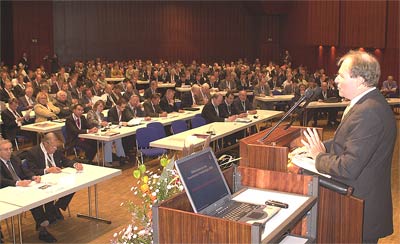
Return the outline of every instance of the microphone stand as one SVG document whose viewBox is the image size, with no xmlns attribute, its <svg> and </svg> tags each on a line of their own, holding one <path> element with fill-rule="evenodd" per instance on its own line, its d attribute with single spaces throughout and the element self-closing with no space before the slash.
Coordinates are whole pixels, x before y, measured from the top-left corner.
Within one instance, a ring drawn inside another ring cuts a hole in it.
<svg viewBox="0 0 400 244">
<path fill-rule="evenodd" d="M 279 120 L 277 124 L 276 124 L 269 130 L 267 134 L 260 139 L 259 138 L 258 142 L 262 142 L 271 135 L 281 123 L 299 106 L 300 106 L 301 103 L 308 98 L 311 98 L 312 94 L 313 96 L 313 91 L 311 90 L 307 90 L 305 94 L 291 107 L 283 117 Z M 307 105 L 309 104 L 307 103 L 306 103 Z"/>
</svg>

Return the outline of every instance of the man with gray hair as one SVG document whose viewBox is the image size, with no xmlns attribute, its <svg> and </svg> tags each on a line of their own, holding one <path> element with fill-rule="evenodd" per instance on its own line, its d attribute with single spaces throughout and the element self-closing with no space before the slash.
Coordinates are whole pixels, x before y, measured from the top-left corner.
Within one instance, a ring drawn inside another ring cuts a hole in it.
<svg viewBox="0 0 400 244">
<path fill-rule="evenodd" d="M 51 173 L 57 174 L 62 172 L 62 168 L 68 167 L 72 167 L 79 171 L 83 170 L 82 164 L 78 162 L 70 160 L 65 157 L 64 153 L 57 149 L 59 147 L 60 141 L 54 133 L 47 133 L 43 138 L 40 144 L 32 147 L 31 149 L 27 151 L 26 158 L 28 163 L 28 167 L 31 171 L 37 175 L 42 175 L 46 174 Z M 50 222 L 50 224 L 55 223 L 59 220 L 63 220 L 64 218 L 60 210 L 61 209 L 65 211 L 73 197 L 74 193 L 65 196 L 60 198 L 55 202 L 50 202 L 53 204 L 46 204 L 45 209 Z"/>
<path fill-rule="evenodd" d="M 65 118 L 71 115 L 71 102 L 68 101 L 66 92 L 62 90 L 59 90 L 56 95 L 56 100 L 53 105 L 61 109 L 58 115 L 59 118 Z"/>
<path fill-rule="evenodd" d="M 376 58 L 366 52 L 358 51 L 351 51 L 339 60 L 340 69 L 335 81 L 338 85 L 340 95 L 350 100 L 349 106 L 345 109 L 341 123 L 335 133 L 334 138 L 324 142 L 321 141 L 316 130 L 308 128 L 304 133 L 306 140 L 301 141 L 308 149 L 310 155 L 315 161 L 316 168 L 319 172 L 331 175 L 335 179 L 352 187 L 354 196 L 364 200 L 363 243 L 377 243 L 378 239 L 393 233 L 393 213 L 391 191 L 391 168 L 393 152 L 397 133 L 395 118 L 383 95 L 376 88 L 380 75 L 380 66 Z"/>
</svg>

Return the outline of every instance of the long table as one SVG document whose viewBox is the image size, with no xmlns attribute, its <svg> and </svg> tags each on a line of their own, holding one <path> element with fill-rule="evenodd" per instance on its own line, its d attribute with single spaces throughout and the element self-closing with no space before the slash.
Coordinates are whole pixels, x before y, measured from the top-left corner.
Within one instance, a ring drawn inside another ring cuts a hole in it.
<svg viewBox="0 0 400 244">
<path fill-rule="evenodd" d="M 15 229 L 14 222 L 14 216 L 18 215 L 18 225 L 20 236 L 21 243 L 22 243 L 22 239 L 21 222 L 21 218 L 20 214 L 26 211 L 25 208 L 11 204 L 10 204 L 6 202 L 0 201 L 0 220 L 11 218 L 12 232 L 13 239 L 13 243 L 16 243 Z"/>
<path fill-rule="evenodd" d="M 196 114 L 200 114 L 202 110 L 203 106 L 198 106 L 199 110 L 195 111 L 187 111 L 180 113 L 175 112 L 171 113 L 166 117 L 151 118 L 151 121 L 143 121 L 138 125 L 130 127 L 131 126 L 111 126 L 110 130 L 104 132 L 100 131 L 98 133 L 82 134 L 79 135 L 79 138 L 89 139 L 96 140 L 97 146 L 97 155 L 99 155 L 100 150 L 104 148 L 104 143 L 136 134 L 136 130 L 140 128 L 146 127 L 148 123 L 156 122 L 160 122 L 164 126 L 170 125 L 173 121 L 180 120 L 189 120 L 195 116 Z M 101 161 L 104 167 L 105 161 L 104 163 L 104 156 Z M 100 162 L 99 158 L 96 159 Z"/>
<path fill-rule="evenodd" d="M 78 214 L 78 216 L 111 224 L 111 221 L 99 218 L 98 207 L 97 184 L 101 182 L 117 176 L 121 174 L 121 170 L 117 169 L 101 167 L 84 164 L 84 171 L 78 172 L 72 168 L 64 168 L 61 173 L 55 174 L 47 174 L 42 176 L 41 183 L 32 182 L 30 187 L 7 187 L 0 189 L 0 199 L 1 219 L 11 217 L 62 197 L 78 191 L 84 188 L 88 188 L 88 215 Z M 91 192 L 89 187 L 94 186 L 95 215 L 92 214 Z M 49 187 L 45 189 L 40 189 L 40 186 L 49 185 Z M 20 240 L 22 244 L 22 231 L 20 227 Z M 3 209 L 3 205 L 7 207 L 8 211 Z"/>
<path fill-rule="evenodd" d="M 307 107 L 305 109 L 305 114 L 303 118 L 303 122 L 305 126 L 307 123 L 307 113 L 309 109 L 314 109 L 333 108 L 340 108 L 347 107 L 350 103 L 350 101 L 349 101 L 345 100 L 347 101 L 342 101 L 333 103 L 329 103 L 318 101 L 314 101 L 309 103 Z M 390 106 L 400 105 L 400 98 L 387 98 L 386 100 Z"/>
<path fill-rule="evenodd" d="M 294 95 L 276 95 L 272 96 L 263 96 L 265 97 L 260 96 L 256 96 L 255 99 L 259 101 L 266 102 L 274 102 L 291 101 L 293 99 Z"/>
<path fill-rule="evenodd" d="M 205 140 L 203 135 L 207 135 L 208 133 L 212 132 L 211 141 L 214 141 L 243 130 L 259 123 L 281 116 L 284 113 L 280 111 L 260 110 L 257 110 L 256 118 L 252 115 L 250 115 L 251 121 L 249 122 L 216 122 L 212 123 L 180 133 L 173 135 L 151 142 L 150 145 L 151 147 L 162 148 L 171 150 L 182 151 L 185 146 L 185 142 L 189 137 L 190 142 L 196 147 L 203 144 Z"/>
</svg>

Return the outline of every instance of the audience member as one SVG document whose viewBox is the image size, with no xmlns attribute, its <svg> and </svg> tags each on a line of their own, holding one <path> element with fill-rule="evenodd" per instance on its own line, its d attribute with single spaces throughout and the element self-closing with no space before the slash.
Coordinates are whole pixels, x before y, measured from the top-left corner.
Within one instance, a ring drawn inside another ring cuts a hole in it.
<svg viewBox="0 0 400 244">
<path fill-rule="evenodd" d="M 41 176 L 35 175 L 32 171 L 25 167 L 23 167 L 20 159 L 12 154 L 12 144 L 8 140 L 0 139 L 0 164 L 1 168 L 0 173 L 1 174 L 0 181 L 1 188 L 6 187 L 17 187 L 15 186 L 24 187 L 28 187 L 33 180 L 38 183 L 41 181 Z M 49 225 L 49 221 L 44 211 L 42 206 L 40 206 L 30 210 L 34 219 L 36 224 L 36 228 L 39 232 L 39 239 L 46 242 L 55 242 L 57 241 L 55 237 L 47 231 L 47 226 Z M 52 203 L 47 203 L 44 207 L 51 207 Z"/>
<path fill-rule="evenodd" d="M 60 143 L 57 137 L 54 133 L 47 133 L 42 139 L 41 143 L 32 147 L 32 148 L 28 150 L 26 155 L 26 159 L 28 163 L 28 168 L 36 175 L 42 175 L 50 173 L 56 174 L 61 173 L 62 168 L 68 167 L 72 167 L 79 171 L 83 170 L 83 167 L 81 163 L 71 160 L 65 157 L 63 152 L 57 149 Z M 48 217 L 51 224 L 64 219 L 63 215 L 60 210 L 66 211 L 69 204 L 73 197 L 74 193 L 73 193 L 60 198 L 56 201 L 52 201 L 46 204 L 45 212 Z"/>
<path fill-rule="evenodd" d="M 59 117 L 57 116 L 60 112 L 60 109 L 57 107 L 52 104 L 54 103 L 49 102 L 48 94 L 44 92 L 39 92 L 36 99 L 38 103 L 34 105 L 34 110 L 36 119 L 35 120 L 36 123 L 51 120 L 57 119 Z"/>
<path fill-rule="evenodd" d="M 165 117 L 167 116 L 167 112 L 163 111 L 160 107 L 159 102 L 160 104 L 160 95 L 157 93 L 153 94 L 152 94 L 149 99 L 146 100 L 143 104 L 145 115 L 149 117 Z"/>
<path fill-rule="evenodd" d="M 66 120 L 66 138 L 65 145 L 67 152 L 71 152 L 75 148 L 77 147 L 85 151 L 86 157 L 90 164 L 93 160 L 96 153 L 96 141 L 79 138 L 79 134 L 95 133 L 98 131 L 97 127 L 90 126 L 86 119 L 83 115 L 83 106 L 80 104 L 75 104 L 72 108 L 72 113 Z"/>
<path fill-rule="evenodd" d="M 238 98 L 237 98 L 234 100 L 233 105 L 238 112 L 241 113 L 256 114 L 257 112 L 253 107 L 249 100 L 247 98 L 247 92 L 243 90 L 244 91 L 239 91 Z"/>
<path fill-rule="evenodd" d="M 57 114 L 58 118 L 63 119 L 71 115 L 71 102 L 68 101 L 66 92 L 62 90 L 61 90 L 57 92 L 56 97 L 54 104 L 54 106 L 59 108 L 60 110 L 61 111 Z"/>
<path fill-rule="evenodd" d="M 118 157 L 120 162 L 124 162 L 126 159 L 125 151 L 124 150 L 121 139 L 115 139 L 117 140 L 110 141 L 106 141 L 104 145 L 104 161 L 106 166 L 118 166 L 115 164 L 113 164 L 112 152 L 112 148 L 113 144 L 115 144 L 116 152 L 117 157 Z M 98 100 L 94 105 L 92 110 L 90 110 L 87 114 L 87 119 L 90 126 L 91 127 L 98 127 L 96 128 L 106 127 L 108 124 L 104 117 L 103 112 L 105 106 L 105 102 L 101 100 Z"/>
<path fill-rule="evenodd" d="M 223 102 L 223 98 L 222 94 L 218 93 L 214 93 L 216 94 L 213 94 L 209 102 L 204 106 L 201 114 L 204 119 L 205 119 L 207 123 L 219 122 L 228 121 L 234 121 L 237 117 L 237 115 L 233 115 L 226 117 L 222 117 L 223 115 L 221 112 L 219 105 Z"/>
</svg>

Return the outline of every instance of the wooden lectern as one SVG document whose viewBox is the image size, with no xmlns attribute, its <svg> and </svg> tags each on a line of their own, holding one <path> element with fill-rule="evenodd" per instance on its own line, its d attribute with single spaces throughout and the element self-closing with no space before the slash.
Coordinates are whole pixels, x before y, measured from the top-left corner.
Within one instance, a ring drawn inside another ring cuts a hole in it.
<svg viewBox="0 0 400 244">
<path fill-rule="evenodd" d="M 320 185 L 318 189 L 319 190 L 318 211 L 318 222 L 317 243 L 360 243 L 362 239 L 363 209 L 363 201 L 350 195 L 343 195 Z M 268 132 L 268 129 L 244 138 L 240 142 L 240 166 L 271 170 L 283 172 L 288 172 L 288 153 L 295 148 L 301 146 L 302 132 L 306 127 L 293 126 L 286 130 L 282 127 L 278 127 L 269 137 L 262 142 L 258 141 Z M 322 128 L 317 129 L 322 139 Z"/>
<path fill-rule="evenodd" d="M 300 175 L 242 167 L 232 167 L 223 172 L 232 193 L 244 187 L 251 187 L 259 189 L 266 189 L 274 191 L 284 192 L 284 194 L 298 194 L 302 196 L 307 196 L 307 201 L 293 213 L 274 229 L 270 229 L 271 233 L 263 237 L 263 231 L 260 225 L 243 223 L 205 215 L 194 213 L 188 198 L 184 192 L 153 207 L 153 221 L 154 243 L 277 243 L 289 232 L 307 237 L 307 239 L 315 241 L 317 214 L 316 202 L 317 200 L 318 182 L 317 178 L 312 176 Z M 278 217 L 279 213 L 277 215 L 271 218 Z"/>
</svg>

